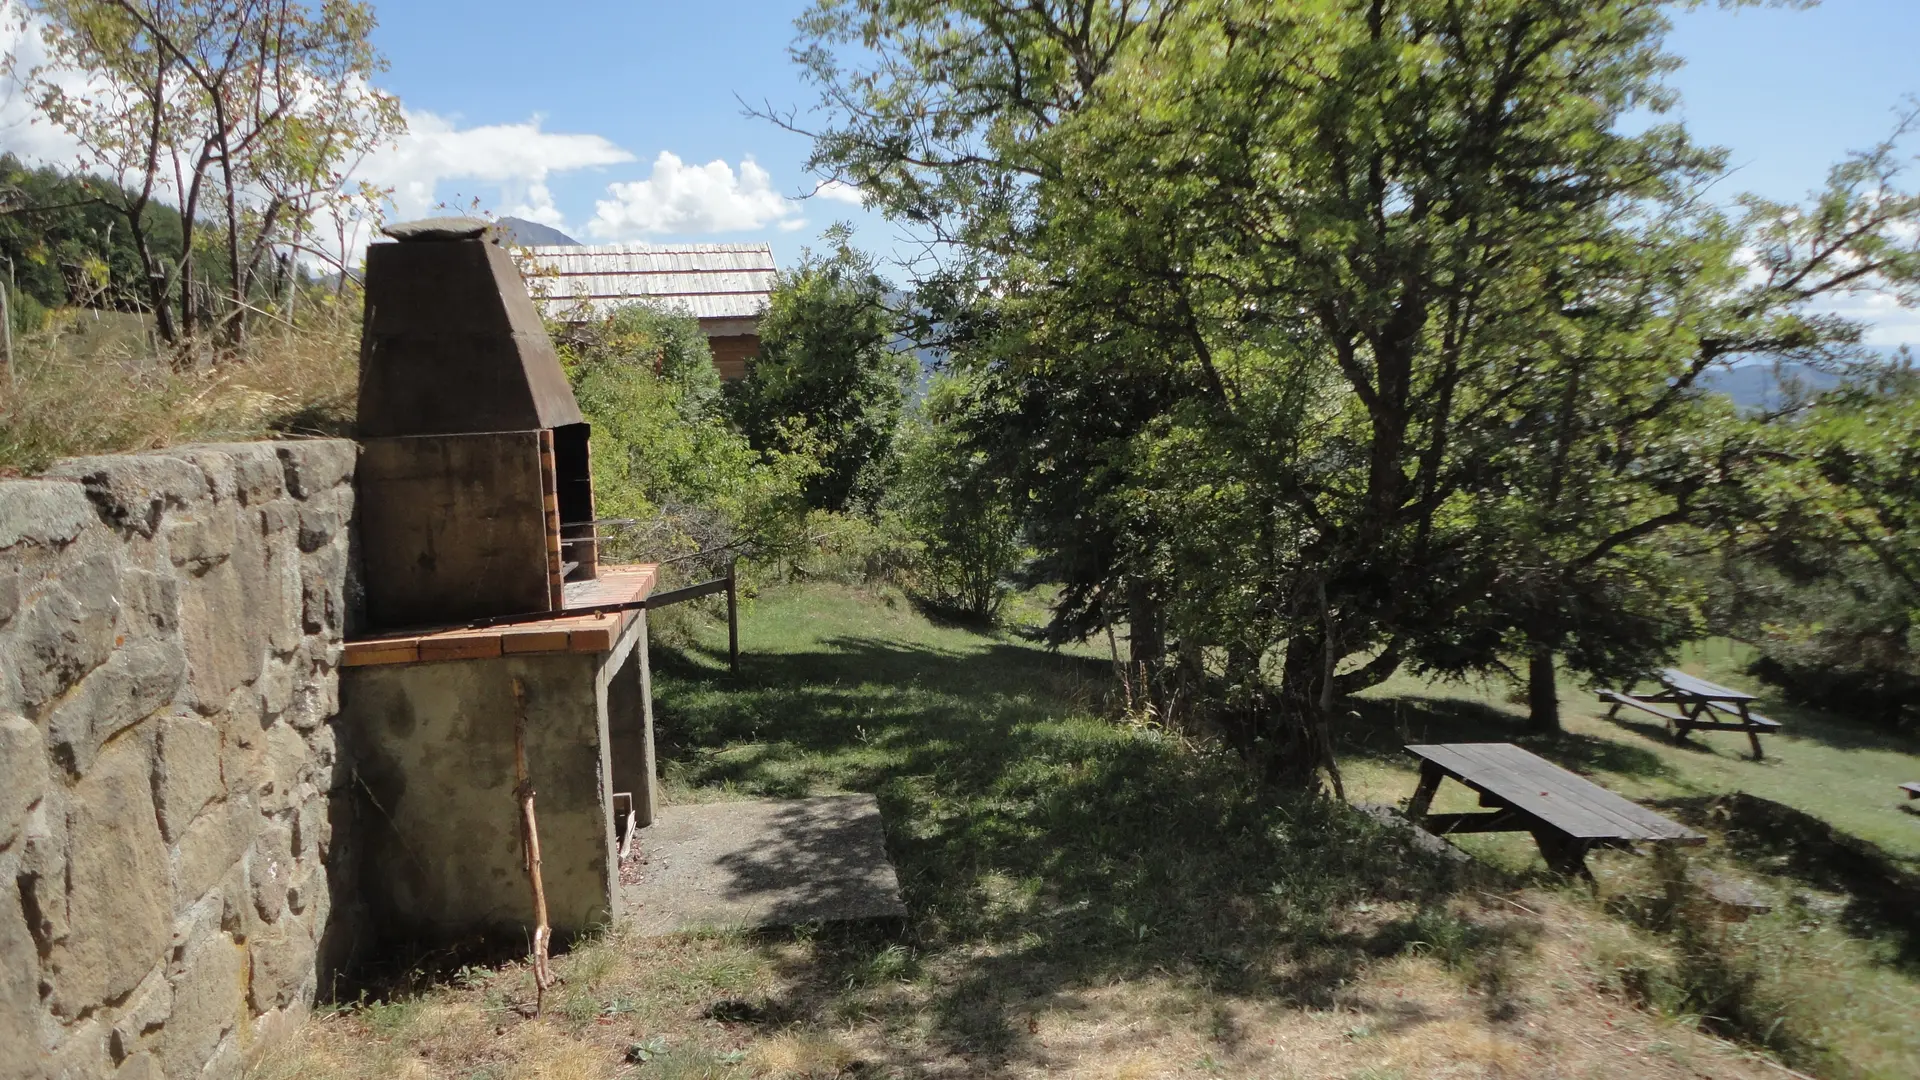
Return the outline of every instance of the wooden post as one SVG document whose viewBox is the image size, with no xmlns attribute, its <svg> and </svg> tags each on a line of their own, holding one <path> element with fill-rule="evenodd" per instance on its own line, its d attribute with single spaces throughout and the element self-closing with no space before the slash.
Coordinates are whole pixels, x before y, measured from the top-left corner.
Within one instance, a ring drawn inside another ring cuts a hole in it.
<svg viewBox="0 0 1920 1080">
<path fill-rule="evenodd" d="M 17 387 L 17 379 L 11 333 L 10 289 L 0 285 L 0 334 L 4 334 L 4 348 L 10 398 Z"/>
<path fill-rule="evenodd" d="M 726 588 L 729 637 L 729 657 L 731 673 L 736 676 L 739 674 L 739 656 L 737 606 L 737 558 L 732 558 L 729 563 L 726 581 Z"/>
<path fill-rule="evenodd" d="M 1426 817 L 1438 787 L 1445 775 L 1440 767 L 1430 761 L 1422 762 L 1420 779 L 1415 792 L 1411 798 L 1406 813 L 1407 819 L 1417 825 Z"/>
<path fill-rule="evenodd" d="M 536 924 L 531 958 L 536 987 L 535 1017 L 541 1012 L 545 991 L 554 981 L 548 962 L 548 949 L 551 933 L 541 871 L 541 859 L 534 806 L 535 793 L 531 784 L 525 745 L 526 713 L 526 695 L 523 682 L 516 676 L 510 682 L 516 709 L 515 736 L 515 795 L 520 804 L 522 833 L 528 873 L 534 901 Z"/>
</svg>

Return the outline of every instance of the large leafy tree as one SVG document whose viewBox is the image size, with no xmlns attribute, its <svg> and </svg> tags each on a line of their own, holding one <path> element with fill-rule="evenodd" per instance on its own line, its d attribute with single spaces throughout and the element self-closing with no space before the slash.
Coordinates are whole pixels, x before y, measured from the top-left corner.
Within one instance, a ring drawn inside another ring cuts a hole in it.
<svg viewBox="0 0 1920 1080">
<path fill-rule="evenodd" d="M 1138 658 L 1166 640 L 1225 691 L 1222 719 L 1278 773 L 1333 768 L 1326 728 L 1333 701 L 1411 662 L 1448 673 L 1496 667 L 1513 648 L 1600 672 L 1628 668 L 1673 639 L 1686 616 L 1660 595 L 1673 567 L 1653 542 L 1737 510 L 1742 482 L 1770 455 L 1764 437 L 1701 402 L 1695 384 L 1710 367 L 1753 353 L 1827 354 L 1848 344 L 1852 328 L 1802 313 L 1815 296 L 1894 282 L 1909 269 L 1911 206 L 1854 190 L 1811 215 L 1756 203 L 1742 222 L 1704 209 L 1699 190 L 1721 174 L 1721 158 L 1669 124 L 1629 130 L 1623 119 L 1668 107 L 1662 0 L 1344 0 L 1288 5 L 1219 0 L 1160 3 L 900 3 L 848 0 L 813 16 L 807 58 L 838 121 L 817 143 L 818 164 L 862 186 L 882 208 L 930 226 L 959 256 L 938 293 L 960 298 L 987 408 L 976 436 L 1031 493 L 1032 534 L 1067 585 L 1056 628 L 1070 634 L 1129 615 Z M 854 70 L 836 47 L 857 41 L 877 58 Z"/>
<path fill-rule="evenodd" d="M 875 505 L 896 465 L 894 448 L 913 360 L 895 347 L 894 319 L 885 301 L 891 287 L 876 271 L 870 256 L 849 246 L 845 231 L 835 230 L 828 237 L 835 247 L 828 256 L 807 255 L 796 269 L 780 274 L 760 326 L 760 349 L 735 397 L 736 413 L 756 449 L 794 453 L 804 445 L 820 464 L 806 486 L 810 506 L 835 511 Z"/>
<path fill-rule="evenodd" d="M 369 40 L 375 19 L 369 4 L 345 0 L 32 0 L 21 9 L 36 20 L 50 60 L 25 75 L 30 97 L 45 116 L 80 142 L 88 167 L 111 181 L 104 190 L 121 217 L 142 263 L 148 302 L 162 338 L 175 343 L 211 331 L 238 345 L 275 252 L 312 251 L 309 237 L 319 218 L 370 206 L 376 193 L 346 176 L 361 158 L 404 127 L 397 99 L 372 89 L 369 81 L 385 64 Z M 171 251 L 151 234 L 151 207 L 169 201 L 179 208 L 182 237 Z M 209 303 L 208 277 L 221 282 L 220 303 Z M 218 276 L 203 273 L 207 261 L 222 264 Z"/>
</svg>

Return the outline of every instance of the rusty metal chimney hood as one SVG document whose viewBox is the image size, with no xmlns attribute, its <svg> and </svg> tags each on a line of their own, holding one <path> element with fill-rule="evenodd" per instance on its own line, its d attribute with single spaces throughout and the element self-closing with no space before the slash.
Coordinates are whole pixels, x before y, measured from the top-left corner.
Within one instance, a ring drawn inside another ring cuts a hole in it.
<svg viewBox="0 0 1920 1080">
<path fill-rule="evenodd" d="M 484 220 L 456 218 L 409 223 L 384 230 L 397 241 L 368 247 L 358 418 L 362 450 L 356 480 L 368 626 L 380 630 L 546 615 L 565 610 L 567 585 L 598 577 L 589 432 L 519 271 L 503 249 L 487 241 Z"/>
<path fill-rule="evenodd" d="M 518 271 L 505 250 L 485 240 L 487 222 L 456 217 L 409 223 L 386 230 L 400 242 L 371 244 L 368 249 L 357 428 L 364 438 L 557 428 L 583 421 L 549 338 Z"/>
</svg>

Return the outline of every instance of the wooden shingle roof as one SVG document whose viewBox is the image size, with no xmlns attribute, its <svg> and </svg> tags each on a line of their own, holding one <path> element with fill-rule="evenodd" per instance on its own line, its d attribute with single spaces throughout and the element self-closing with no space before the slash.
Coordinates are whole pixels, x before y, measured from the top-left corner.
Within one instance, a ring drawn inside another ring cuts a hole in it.
<svg viewBox="0 0 1920 1080">
<path fill-rule="evenodd" d="M 542 246 L 520 249 L 529 288 L 549 315 L 558 315 L 584 302 L 595 314 L 636 301 L 646 301 L 705 320 L 757 318 L 765 310 L 777 270 L 769 244 L 734 244 Z"/>
</svg>

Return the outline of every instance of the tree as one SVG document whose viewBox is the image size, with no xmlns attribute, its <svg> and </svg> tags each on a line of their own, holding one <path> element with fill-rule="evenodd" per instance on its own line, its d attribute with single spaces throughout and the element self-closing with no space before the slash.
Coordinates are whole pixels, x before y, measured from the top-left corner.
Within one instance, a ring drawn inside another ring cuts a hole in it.
<svg viewBox="0 0 1920 1080">
<path fill-rule="evenodd" d="M 38 19 L 49 62 L 26 76 L 31 98 L 50 120 L 79 140 L 88 162 L 111 182 L 106 192 L 123 219 L 142 262 L 148 302 L 162 338 L 172 344 L 194 338 L 207 314 L 229 345 L 243 342 L 249 311 L 256 306 L 264 262 L 272 251 L 312 250 L 303 242 L 316 214 L 371 200 L 371 191 L 344 178 L 366 152 L 404 128 L 397 100 L 371 88 L 368 80 L 385 66 L 368 39 L 374 24 L 371 6 L 352 0 L 323 0 L 318 5 L 289 0 L 30 0 L 23 9 Z M 179 206 L 182 233 L 177 251 L 164 251 L 150 234 L 150 206 L 169 198 Z M 224 263 L 221 310 L 209 310 L 201 260 Z M 83 88 L 69 87 L 57 75 L 65 70 L 87 75 Z M 201 235 L 203 227 L 217 232 L 211 244 Z"/>
<path fill-rule="evenodd" d="M 694 318 L 630 304 L 589 323 L 552 325 L 563 363 L 584 416 L 591 423 L 596 512 L 605 517 L 628 517 L 640 523 L 630 531 L 611 533 L 606 545 L 622 557 L 659 560 L 754 541 L 764 548 L 777 549 L 795 532 L 804 515 L 800 487 L 813 465 L 805 455 L 758 454 L 729 423 L 719 398 L 719 381 L 707 342 Z"/>
<path fill-rule="evenodd" d="M 17 290 L 48 308 L 81 302 L 85 288 L 76 288 L 74 278 L 96 263 L 107 281 L 93 298 L 95 305 L 123 310 L 138 310 L 146 290 L 140 256 L 117 208 L 130 193 L 108 191 L 106 182 L 93 177 L 69 175 L 48 165 L 29 169 L 12 154 L 0 155 L 0 249 Z M 159 251 L 177 250 L 180 233 L 179 216 L 169 207 L 157 204 L 148 207 L 146 231 Z"/>
<path fill-rule="evenodd" d="M 1803 314 L 1810 298 L 1898 281 L 1912 210 L 1866 200 L 1810 216 L 1754 204 L 1745 223 L 1728 222 L 1696 196 L 1723 164 L 1671 124 L 1624 132 L 1627 114 L 1667 108 L 1664 2 L 1657 0 L 1355 0 L 1288 6 L 1226 0 L 1166 3 L 907 4 L 849 0 L 812 17 L 806 58 L 836 119 L 815 145 L 818 163 L 962 250 L 961 269 L 979 276 L 970 355 L 995 402 L 979 442 L 1029 492 L 1030 535 L 1067 584 L 1055 626 L 1072 633 L 1131 613 L 1136 641 L 1170 637 L 1191 666 L 1215 656 L 1221 720 L 1277 776 L 1334 772 L 1328 729 L 1333 702 L 1411 662 L 1449 673 L 1498 666 L 1513 645 L 1603 668 L 1622 661 L 1622 619 L 1666 581 L 1653 541 L 1712 520 L 1769 451 L 1732 425 L 1695 423 L 1699 375 L 1743 353 L 1822 354 L 1844 347 L 1858 330 Z M 1778 235 L 1798 237 L 1751 283 L 1739 251 Z M 844 70 L 835 47 L 859 41 L 878 58 Z M 1570 606 L 1524 603 L 1570 590 L 1585 598 Z M 1510 592 L 1516 560 L 1534 584 Z"/>
<path fill-rule="evenodd" d="M 980 620 L 995 617 L 1009 590 L 1012 575 L 1024 555 L 1014 501 L 1006 480 L 964 436 L 962 425 L 972 401 L 962 380 L 943 378 L 933 383 L 902 443 L 900 479 L 893 494 L 908 528 L 921 547 L 920 589 L 929 599 Z"/>
<path fill-rule="evenodd" d="M 794 435 L 803 427 L 821 466 L 807 484 L 808 505 L 835 511 L 874 506 L 895 468 L 894 444 L 913 361 L 894 348 L 893 318 L 885 303 L 890 287 L 875 271 L 871 258 L 849 246 L 845 229 L 827 234 L 836 247 L 827 258 L 808 254 L 797 269 L 780 275 L 760 325 L 761 347 L 736 395 L 737 417 L 755 447 L 766 451 L 795 451 Z"/>
</svg>

